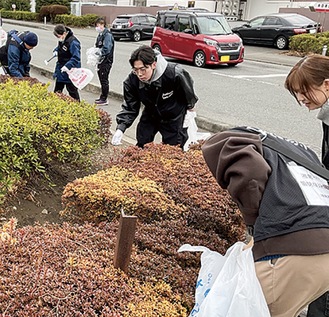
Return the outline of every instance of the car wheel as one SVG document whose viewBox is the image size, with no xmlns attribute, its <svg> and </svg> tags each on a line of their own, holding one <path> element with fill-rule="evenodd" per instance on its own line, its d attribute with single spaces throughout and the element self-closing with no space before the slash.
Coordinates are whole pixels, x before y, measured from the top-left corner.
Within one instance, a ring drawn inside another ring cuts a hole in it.
<svg viewBox="0 0 329 317">
<path fill-rule="evenodd" d="M 204 52 L 202 51 L 197 51 L 194 56 L 194 57 L 193 61 L 195 66 L 200 67 L 204 67 L 206 63 L 206 57 Z"/>
<path fill-rule="evenodd" d="M 120 39 L 120 37 L 114 37 L 114 41 L 119 41 Z"/>
<path fill-rule="evenodd" d="M 156 44 L 152 46 L 154 47 L 153 48 L 154 50 L 159 52 L 160 53 L 161 53 L 161 49 L 160 45 Z"/>
<path fill-rule="evenodd" d="M 137 42 L 141 40 L 141 35 L 140 31 L 135 31 L 133 34 L 133 39 L 136 43 Z"/>
<path fill-rule="evenodd" d="M 275 43 L 277 48 L 280 50 L 286 49 L 288 46 L 288 39 L 284 36 L 280 36 L 276 39 Z"/>
</svg>

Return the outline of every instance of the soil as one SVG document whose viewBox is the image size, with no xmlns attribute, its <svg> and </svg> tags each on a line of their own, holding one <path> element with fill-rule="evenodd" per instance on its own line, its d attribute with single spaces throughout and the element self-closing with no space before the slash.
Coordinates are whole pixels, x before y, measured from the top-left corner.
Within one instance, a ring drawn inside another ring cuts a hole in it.
<svg viewBox="0 0 329 317">
<path fill-rule="evenodd" d="M 37 223 L 43 224 L 47 222 L 50 223 L 61 223 L 65 220 L 59 215 L 62 208 L 61 198 L 63 190 L 67 184 L 77 178 L 81 178 L 94 173 L 103 168 L 104 162 L 116 151 L 112 145 L 109 145 L 97 151 L 91 158 L 92 164 L 87 167 L 83 167 L 70 164 L 62 164 L 52 165 L 49 174 L 50 181 L 42 177 L 34 177 L 26 182 L 18 191 L 7 200 L 4 206 L 0 206 L 1 213 L 0 216 L 0 222 L 5 222 L 13 216 L 18 220 L 18 226 L 20 227 Z M 123 144 L 124 148 L 130 144 Z"/>
</svg>

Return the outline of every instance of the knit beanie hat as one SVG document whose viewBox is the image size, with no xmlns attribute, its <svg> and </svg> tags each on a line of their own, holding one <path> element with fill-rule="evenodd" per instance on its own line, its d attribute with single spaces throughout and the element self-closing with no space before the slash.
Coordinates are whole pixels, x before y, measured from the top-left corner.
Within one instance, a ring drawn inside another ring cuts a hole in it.
<svg viewBox="0 0 329 317">
<path fill-rule="evenodd" d="M 37 46 L 38 42 L 38 38 L 36 34 L 32 32 L 28 32 L 24 37 L 24 43 L 32 47 L 33 47 Z"/>
</svg>

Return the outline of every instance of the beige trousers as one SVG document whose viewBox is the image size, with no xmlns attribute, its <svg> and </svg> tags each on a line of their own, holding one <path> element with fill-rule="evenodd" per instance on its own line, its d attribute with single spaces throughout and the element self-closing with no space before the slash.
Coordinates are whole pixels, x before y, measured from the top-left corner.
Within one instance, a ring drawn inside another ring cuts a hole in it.
<svg viewBox="0 0 329 317">
<path fill-rule="evenodd" d="M 261 261 L 255 263 L 256 273 L 261 285 L 272 317 L 296 317 L 302 310 L 306 306 L 324 293 L 329 289 L 329 254 L 321 254 L 323 255 L 305 256 L 287 256 L 269 261 Z"/>
</svg>

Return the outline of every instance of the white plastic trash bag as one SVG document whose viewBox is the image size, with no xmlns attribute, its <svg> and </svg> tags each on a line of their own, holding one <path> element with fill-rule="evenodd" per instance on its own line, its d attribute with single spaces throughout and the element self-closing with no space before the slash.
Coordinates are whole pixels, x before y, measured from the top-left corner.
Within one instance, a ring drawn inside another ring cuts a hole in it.
<svg viewBox="0 0 329 317">
<path fill-rule="evenodd" d="M 256 275 L 251 247 L 243 251 L 245 244 L 241 242 L 238 242 L 229 248 L 224 256 L 205 247 L 185 244 L 179 248 L 178 252 L 187 251 L 194 252 L 201 251 L 201 265 L 196 286 L 195 299 L 195 305 L 189 316 L 192 317 L 271 317 L 259 282 Z"/>
<path fill-rule="evenodd" d="M 94 75 L 92 71 L 90 69 L 84 68 L 71 68 L 67 73 L 74 86 L 81 90 L 82 89 L 91 81 Z"/>
<path fill-rule="evenodd" d="M 200 140 L 204 140 L 210 137 L 212 135 L 208 132 L 198 132 L 198 129 L 195 118 L 196 118 L 196 112 L 194 111 L 187 111 L 187 112 L 184 119 L 183 127 L 187 129 L 188 139 L 184 145 L 183 149 L 184 151 L 188 151 L 190 145 L 194 143 L 196 143 Z"/>
<path fill-rule="evenodd" d="M 186 128 L 187 128 L 188 139 L 185 144 L 184 147 L 184 151 L 186 151 L 189 149 L 189 145 L 197 142 L 197 132 L 198 128 L 196 123 L 195 120 L 196 116 L 196 112 L 194 111 L 187 111 L 187 112 L 184 119 L 183 127 Z"/>
<path fill-rule="evenodd" d="M 88 49 L 87 49 L 86 53 L 87 57 L 87 64 L 92 66 L 95 67 L 99 64 L 101 55 L 101 50 L 100 48 L 92 47 Z"/>
</svg>

